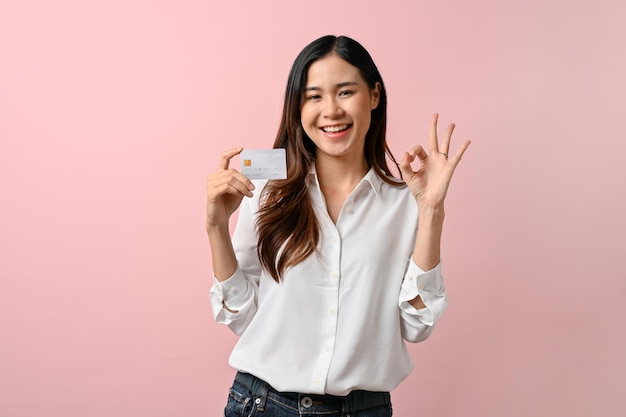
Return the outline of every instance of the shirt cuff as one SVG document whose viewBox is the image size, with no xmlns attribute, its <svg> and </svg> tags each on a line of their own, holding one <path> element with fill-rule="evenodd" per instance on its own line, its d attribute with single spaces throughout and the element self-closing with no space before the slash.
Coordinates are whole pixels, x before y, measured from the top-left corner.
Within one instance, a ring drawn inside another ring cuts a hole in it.
<svg viewBox="0 0 626 417">
<path fill-rule="evenodd" d="M 242 271 L 238 267 L 232 276 L 221 282 L 213 275 L 214 284 L 210 291 L 212 297 L 215 301 L 225 305 L 231 310 L 237 310 L 245 303 L 248 298 L 247 294 L 248 288 L 248 283 Z"/>
<path fill-rule="evenodd" d="M 424 271 L 411 259 L 401 287 L 399 303 L 401 309 L 409 315 L 417 317 L 421 323 L 432 326 L 437 320 L 443 311 L 439 311 L 442 303 L 447 304 L 445 301 L 445 289 L 441 272 L 441 262 L 434 268 L 428 271 Z M 419 295 L 426 308 L 418 309 L 412 306 L 409 302 Z"/>
</svg>

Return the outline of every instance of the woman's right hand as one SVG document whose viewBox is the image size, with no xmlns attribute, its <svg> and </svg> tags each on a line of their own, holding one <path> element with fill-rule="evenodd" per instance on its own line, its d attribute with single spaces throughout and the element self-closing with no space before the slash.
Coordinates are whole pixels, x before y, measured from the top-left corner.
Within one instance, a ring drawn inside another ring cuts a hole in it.
<svg viewBox="0 0 626 417">
<path fill-rule="evenodd" d="M 244 196 L 252 197 L 252 191 L 255 187 L 247 177 L 235 169 L 229 169 L 230 160 L 244 149 L 239 147 L 227 151 L 223 153 L 217 170 L 208 176 L 207 181 L 207 201 L 206 224 L 207 231 L 212 227 L 227 225 L 230 217 L 239 206 Z"/>
</svg>

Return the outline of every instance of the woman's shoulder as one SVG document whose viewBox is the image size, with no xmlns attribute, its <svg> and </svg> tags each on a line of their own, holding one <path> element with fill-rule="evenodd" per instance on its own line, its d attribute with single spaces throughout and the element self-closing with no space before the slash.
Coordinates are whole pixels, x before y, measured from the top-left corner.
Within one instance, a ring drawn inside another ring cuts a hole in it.
<svg viewBox="0 0 626 417">
<path fill-rule="evenodd" d="M 404 194 L 410 191 L 403 179 L 393 176 L 389 175 L 385 175 L 381 176 L 380 175 L 376 175 L 380 184 L 380 189 L 386 189 L 393 190 L 398 193 Z"/>
</svg>

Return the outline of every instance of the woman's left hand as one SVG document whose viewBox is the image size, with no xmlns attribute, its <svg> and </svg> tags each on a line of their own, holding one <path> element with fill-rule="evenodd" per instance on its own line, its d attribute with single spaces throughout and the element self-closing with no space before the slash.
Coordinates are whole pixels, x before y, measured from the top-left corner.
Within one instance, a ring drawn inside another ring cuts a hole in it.
<svg viewBox="0 0 626 417">
<path fill-rule="evenodd" d="M 417 145 L 408 152 L 405 152 L 403 157 L 399 164 L 403 178 L 415 197 L 419 208 L 442 208 L 454 171 L 471 142 L 467 139 L 453 155 L 449 155 L 450 141 L 455 125 L 450 123 L 440 144 L 437 135 L 437 128 L 438 114 L 434 114 L 431 120 L 429 136 L 429 143 L 430 153 L 426 153 L 421 145 Z M 416 157 L 419 161 L 419 168 L 414 172 L 411 165 Z"/>
</svg>

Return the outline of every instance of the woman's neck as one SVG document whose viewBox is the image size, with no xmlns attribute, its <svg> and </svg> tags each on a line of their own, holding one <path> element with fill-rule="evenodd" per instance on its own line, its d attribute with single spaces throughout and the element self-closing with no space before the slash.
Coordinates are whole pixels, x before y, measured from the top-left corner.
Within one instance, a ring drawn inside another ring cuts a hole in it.
<svg viewBox="0 0 626 417">
<path fill-rule="evenodd" d="M 364 158 L 359 160 L 338 158 L 326 158 L 322 157 L 317 159 L 315 163 L 319 183 L 323 190 L 331 190 L 342 191 L 350 193 L 362 179 L 369 170 L 367 163 Z"/>
</svg>

